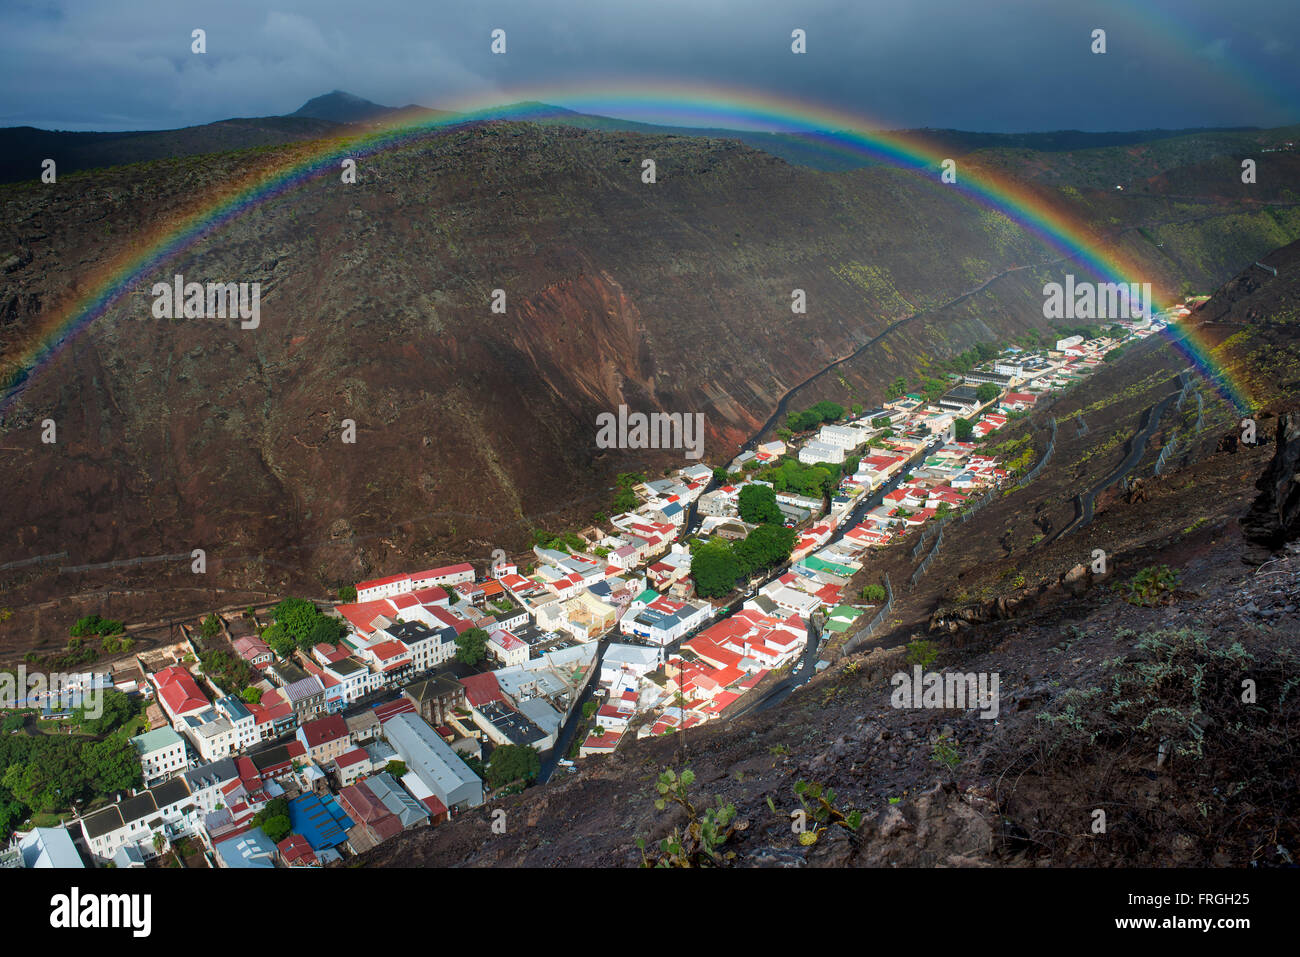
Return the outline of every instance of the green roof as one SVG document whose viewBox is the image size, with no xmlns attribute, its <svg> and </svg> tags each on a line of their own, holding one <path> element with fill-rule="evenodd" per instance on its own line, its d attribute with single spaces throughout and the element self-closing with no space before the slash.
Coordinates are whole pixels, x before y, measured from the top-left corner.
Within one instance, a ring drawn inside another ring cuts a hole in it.
<svg viewBox="0 0 1300 957">
<path fill-rule="evenodd" d="M 863 614 L 862 610 L 848 605 L 841 605 L 833 609 L 828 613 L 828 617 L 842 619 L 852 621 Z"/>
<path fill-rule="evenodd" d="M 156 729 L 139 735 L 130 739 L 139 754 L 144 755 L 178 743 L 182 740 L 180 736 L 175 730 L 168 726 Z"/>
<path fill-rule="evenodd" d="M 659 595 L 652 589 L 647 589 L 638 595 L 636 600 L 648 604 L 658 599 Z"/>
</svg>

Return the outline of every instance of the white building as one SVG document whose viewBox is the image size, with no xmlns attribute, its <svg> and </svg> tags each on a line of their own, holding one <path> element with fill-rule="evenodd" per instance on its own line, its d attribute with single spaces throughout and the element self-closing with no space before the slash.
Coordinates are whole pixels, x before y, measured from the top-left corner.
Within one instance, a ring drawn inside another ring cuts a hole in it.
<svg viewBox="0 0 1300 957">
<path fill-rule="evenodd" d="M 168 778 L 174 773 L 186 767 L 186 750 L 185 741 L 172 727 L 163 727 L 131 738 L 131 743 L 139 756 L 145 785 L 150 786 Z"/>
<path fill-rule="evenodd" d="M 827 462 L 837 464 L 843 463 L 845 456 L 845 451 L 843 447 L 828 444 L 815 440 L 808 442 L 800 449 L 798 457 L 799 461 L 804 464 L 815 464 Z"/>
</svg>

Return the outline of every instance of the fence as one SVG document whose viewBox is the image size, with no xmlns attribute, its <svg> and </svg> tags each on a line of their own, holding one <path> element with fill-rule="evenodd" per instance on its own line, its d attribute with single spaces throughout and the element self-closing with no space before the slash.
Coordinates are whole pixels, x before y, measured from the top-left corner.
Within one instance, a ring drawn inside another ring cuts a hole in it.
<svg viewBox="0 0 1300 957">
<path fill-rule="evenodd" d="M 843 646 L 840 653 L 841 657 L 851 652 L 863 642 L 870 638 L 892 610 L 894 602 L 892 587 L 888 573 L 884 574 L 884 582 L 887 594 L 887 600 L 865 628 L 860 631 Z"/>
<path fill-rule="evenodd" d="M 930 536 L 937 533 L 941 536 L 943 527 L 954 517 L 950 514 L 934 522 L 930 523 L 923 527 L 921 537 L 913 548 L 911 554 L 912 558 L 915 559 L 922 549 Z"/>
<path fill-rule="evenodd" d="M 1057 433 L 1057 422 L 1054 415 L 1051 422 L 1051 429 L 1052 435 L 1046 450 L 1035 467 L 1025 476 L 1018 483 L 1019 487 L 1024 487 L 1030 483 L 1050 460 L 1054 451 L 1054 447 Z"/>
<path fill-rule="evenodd" d="M 1175 449 L 1177 444 L 1177 437 L 1174 435 L 1161 451 L 1156 463 L 1154 474 L 1159 475 Z"/>
<path fill-rule="evenodd" d="M 914 587 L 916 583 L 925 573 L 940 549 L 943 539 L 943 530 L 941 528 L 931 550 L 926 557 L 911 576 L 910 585 Z"/>
<path fill-rule="evenodd" d="M 961 520 L 963 523 L 969 520 L 976 512 L 993 499 L 997 489 L 991 489 L 976 499 L 969 500 L 963 504 L 963 509 L 961 515 Z"/>
</svg>

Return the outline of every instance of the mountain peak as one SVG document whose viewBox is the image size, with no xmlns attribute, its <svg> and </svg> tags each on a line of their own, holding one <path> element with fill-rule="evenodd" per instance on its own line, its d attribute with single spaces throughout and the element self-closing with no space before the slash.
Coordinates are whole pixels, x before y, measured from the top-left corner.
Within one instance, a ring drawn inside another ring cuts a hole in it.
<svg viewBox="0 0 1300 957">
<path fill-rule="evenodd" d="M 289 116 L 307 117 L 343 123 L 361 122 L 384 116 L 396 112 L 395 108 L 380 105 L 345 91 L 336 89 L 328 93 L 311 99 Z"/>
</svg>

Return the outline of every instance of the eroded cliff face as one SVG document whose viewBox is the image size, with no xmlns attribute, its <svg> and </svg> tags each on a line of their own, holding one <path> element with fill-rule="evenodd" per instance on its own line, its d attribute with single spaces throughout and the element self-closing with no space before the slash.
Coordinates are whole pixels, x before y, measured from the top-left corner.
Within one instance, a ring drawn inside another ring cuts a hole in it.
<svg viewBox="0 0 1300 957">
<path fill-rule="evenodd" d="M 607 507 L 615 471 L 683 464 L 682 454 L 598 449 L 595 416 L 624 404 L 639 411 L 704 412 L 706 461 L 725 461 L 800 385 L 792 403 L 874 401 L 886 383 L 939 356 L 1041 324 L 1040 275 L 1028 267 L 1060 256 L 1008 221 L 958 200 L 938 183 L 883 167 L 831 174 L 796 168 L 736 143 L 499 124 L 452 132 L 362 161 L 355 185 L 321 177 L 236 217 L 143 279 L 37 371 L 13 399 L 0 426 L 7 501 L 0 519 L 0 564 L 66 552 L 68 557 L 7 572 L 10 605 L 111 584 L 158 596 L 153 609 L 201 607 L 217 594 L 324 589 L 415 562 L 489 557 L 492 547 L 517 547 L 531 529 L 580 521 Z M 116 259 L 144 249 L 177 218 L 204 207 L 215 192 L 310 151 L 299 146 L 150 163 L 61 178 L 56 190 L 26 183 L 5 187 L 0 250 L 0 341 L 8 369 Z M 261 323 L 255 331 L 217 320 L 153 319 L 150 286 L 179 272 L 188 280 L 261 282 Z M 206 548 L 210 568 L 200 587 L 184 561 L 115 568 L 107 577 L 57 568 L 189 552 Z M 1178 200 L 1143 215 L 1192 220 L 1212 232 L 1215 217 Z M 1271 236 L 1242 227 L 1236 242 L 1267 248 Z M 640 159 L 656 157 L 659 183 L 640 182 Z M 57 421 L 58 443 L 41 444 L 39 423 Z M 791 313 L 791 291 L 807 292 L 807 314 Z M 496 289 L 505 293 L 505 313 L 491 310 Z M 343 442 L 347 420 L 355 422 L 356 444 Z"/>
</svg>

